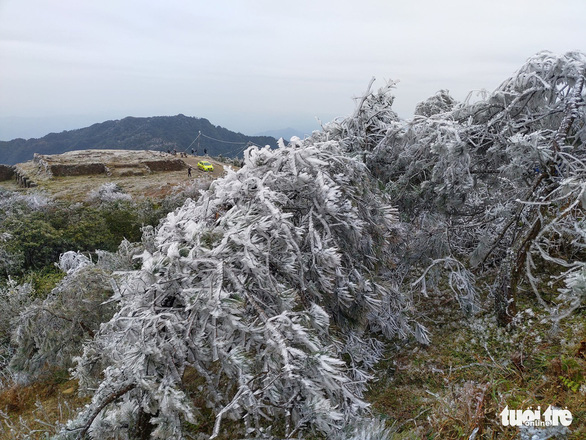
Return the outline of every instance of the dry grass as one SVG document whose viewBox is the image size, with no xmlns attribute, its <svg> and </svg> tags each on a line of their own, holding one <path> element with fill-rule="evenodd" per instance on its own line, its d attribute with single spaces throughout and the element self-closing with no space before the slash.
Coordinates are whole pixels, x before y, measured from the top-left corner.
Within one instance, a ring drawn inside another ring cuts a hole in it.
<svg viewBox="0 0 586 440">
<path fill-rule="evenodd" d="M 523 312 L 516 327 L 507 330 L 497 327 L 493 316 L 488 313 L 469 321 L 457 312 L 457 305 L 446 295 L 427 299 L 425 323 L 432 332 L 432 345 L 425 347 L 413 344 L 389 351 L 388 360 L 379 365 L 377 380 L 373 385 L 368 396 L 376 412 L 391 420 L 399 430 L 396 439 L 411 438 L 434 439 L 468 439 L 476 430 L 475 439 L 518 439 L 518 428 L 502 426 L 499 414 L 508 405 L 510 409 L 525 409 L 542 407 L 542 412 L 550 405 L 569 409 L 574 417 L 568 439 L 586 439 L 586 360 L 584 352 L 586 333 L 584 315 L 577 314 L 565 323 L 561 333 L 553 338 L 549 333 L 551 327 L 537 311 Z M 559 377 L 566 377 L 582 385 L 578 390 L 569 389 Z M 522 311 L 531 308 L 531 298 L 521 298 L 518 303 Z"/>
<path fill-rule="evenodd" d="M 63 424 L 75 415 L 77 409 L 88 403 L 90 399 L 86 397 L 79 397 L 77 391 L 77 382 L 67 378 L 66 372 L 53 372 L 49 377 L 26 386 L 13 384 L 0 391 L 0 439 L 46 439 L 47 435 L 55 433 L 57 424 Z"/>
</svg>

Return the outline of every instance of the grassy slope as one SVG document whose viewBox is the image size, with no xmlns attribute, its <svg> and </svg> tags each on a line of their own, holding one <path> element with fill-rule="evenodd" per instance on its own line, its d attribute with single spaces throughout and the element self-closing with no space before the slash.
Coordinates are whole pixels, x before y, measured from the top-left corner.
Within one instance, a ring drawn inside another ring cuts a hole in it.
<svg viewBox="0 0 586 440">
<path fill-rule="evenodd" d="M 518 428 L 503 427 L 498 414 L 508 405 L 510 409 L 525 409 L 541 407 L 543 412 L 550 405 L 570 409 L 574 418 L 568 439 L 586 439 L 586 329 L 583 310 L 563 323 L 559 332 L 553 336 L 551 332 L 552 327 L 531 296 L 519 296 L 517 305 L 521 311 L 513 328 L 505 329 L 497 327 L 494 315 L 486 312 L 468 321 L 458 310 L 458 303 L 449 293 L 443 292 L 432 298 L 420 300 L 425 314 L 423 321 L 432 332 L 432 344 L 427 347 L 413 344 L 389 350 L 388 360 L 380 364 L 368 397 L 376 412 L 388 418 L 398 431 L 397 439 L 468 439 L 478 427 L 477 438 L 494 439 L 518 439 Z M 491 304 L 488 300 L 484 308 L 490 310 Z M 562 377 L 573 381 L 564 383 Z"/>
<path fill-rule="evenodd" d="M 27 386 L 13 385 L 0 391 L 0 439 L 46 439 L 46 433 L 55 433 L 54 426 L 56 422 L 63 424 L 75 414 L 76 410 L 90 401 L 89 397 L 78 396 L 76 381 L 69 379 L 66 371 L 56 371 L 44 379 Z"/>
</svg>

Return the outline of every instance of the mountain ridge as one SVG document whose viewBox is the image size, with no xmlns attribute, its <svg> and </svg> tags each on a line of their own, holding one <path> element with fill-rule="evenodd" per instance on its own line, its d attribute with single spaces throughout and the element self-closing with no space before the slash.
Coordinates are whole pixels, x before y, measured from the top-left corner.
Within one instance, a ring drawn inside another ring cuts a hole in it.
<svg viewBox="0 0 586 440">
<path fill-rule="evenodd" d="M 193 149 L 201 154 L 205 149 L 209 155 L 218 156 L 239 157 L 248 144 L 276 146 L 276 139 L 269 136 L 248 136 L 213 124 L 207 119 L 186 116 L 182 114 L 171 116 L 134 117 L 130 116 L 117 120 L 110 120 L 93 124 L 87 127 L 55 133 L 50 133 L 40 138 L 23 139 L 19 138 L 8 141 L 0 141 L 0 163 L 11 165 L 31 160 L 34 154 L 60 154 L 68 151 L 88 149 L 116 149 L 165 151 L 170 150 L 184 151 L 188 153 Z"/>
</svg>

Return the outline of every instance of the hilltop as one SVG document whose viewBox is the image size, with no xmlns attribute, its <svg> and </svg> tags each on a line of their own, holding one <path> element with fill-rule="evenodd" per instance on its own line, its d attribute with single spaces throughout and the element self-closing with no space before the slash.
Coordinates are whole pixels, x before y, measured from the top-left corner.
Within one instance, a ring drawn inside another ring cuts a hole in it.
<svg viewBox="0 0 586 440">
<path fill-rule="evenodd" d="M 120 120 L 111 120 L 75 130 L 52 133 L 38 139 L 16 139 L 9 141 L 0 141 L 0 163 L 11 164 L 32 160 L 34 153 L 45 154 L 58 154 L 74 150 L 99 149 L 147 150 L 164 151 L 176 149 L 178 152 L 197 148 L 197 153 L 202 154 L 205 148 L 210 156 L 241 157 L 243 151 L 250 142 L 262 146 L 267 145 L 276 146 L 276 140 L 269 136 L 249 136 L 231 131 L 220 126 L 215 126 L 206 119 L 191 117 L 180 114 L 175 116 L 138 117 L 127 117 Z"/>
<path fill-rule="evenodd" d="M 59 199 L 82 201 L 86 199 L 88 194 L 106 183 L 113 183 L 126 193 L 134 197 L 159 199 L 181 190 L 195 181 L 209 182 L 223 175 L 225 165 L 214 159 L 204 156 L 185 155 L 184 157 L 163 152 L 139 150 L 76 150 L 57 155 L 45 155 L 35 154 L 34 160 L 18 164 L 11 168 L 12 175 L 0 176 L 0 188 L 14 190 L 25 187 L 33 187 Z M 214 172 L 205 172 L 196 168 L 199 160 L 209 160 L 214 166 Z M 188 176 L 188 167 L 192 167 L 191 176 Z"/>
</svg>

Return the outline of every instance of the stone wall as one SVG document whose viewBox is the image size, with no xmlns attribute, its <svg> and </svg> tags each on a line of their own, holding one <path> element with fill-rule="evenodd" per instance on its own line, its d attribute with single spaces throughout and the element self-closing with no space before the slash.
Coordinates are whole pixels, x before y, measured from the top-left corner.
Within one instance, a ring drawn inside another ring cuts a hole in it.
<svg viewBox="0 0 586 440">
<path fill-rule="evenodd" d="M 4 181 L 11 180 L 14 176 L 14 168 L 13 166 L 5 165 L 1 165 L 0 163 L 0 181 Z"/>
<path fill-rule="evenodd" d="M 146 161 L 142 161 L 141 164 L 146 165 L 150 170 L 154 172 L 165 171 L 180 171 L 187 168 L 187 165 L 180 159 L 165 159 L 167 160 Z"/>
<path fill-rule="evenodd" d="M 105 174 L 119 176 L 141 175 L 153 172 L 159 172 L 182 171 L 188 167 L 181 159 L 146 151 L 102 150 L 81 150 L 55 155 L 43 155 L 35 153 L 34 158 L 39 173 L 52 177 L 95 175 Z"/>
<path fill-rule="evenodd" d="M 83 164 L 49 164 L 48 168 L 50 172 L 53 176 L 75 176 L 88 175 L 107 174 L 107 169 L 105 163 L 85 163 Z"/>
<path fill-rule="evenodd" d="M 14 168 L 14 177 L 17 184 L 22 187 L 26 187 L 28 188 L 37 186 L 38 185 L 29 178 L 31 177 L 28 177 L 26 172 L 18 165 L 17 164 Z"/>
</svg>

